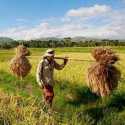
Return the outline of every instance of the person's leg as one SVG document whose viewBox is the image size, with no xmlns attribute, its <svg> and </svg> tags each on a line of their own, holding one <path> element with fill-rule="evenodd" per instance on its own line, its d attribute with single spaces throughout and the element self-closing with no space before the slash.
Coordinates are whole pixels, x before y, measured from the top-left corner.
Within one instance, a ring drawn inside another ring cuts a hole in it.
<svg viewBox="0 0 125 125">
<path fill-rule="evenodd" d="M 46 108 L 46 100 L 44 90 L 43 92 L 43 98 L 42 98 L 43 110 L 47 109 Z"/>
<path fill-rule="evenodd" d="M 54 96 L 53 87 L 49 85 L 45 85 L 44 89 L 43 93 L 44 91 L 44 97 L 45 103 L 48 108 L 51 108 L 52 106 L 53 98 Z"/>
<path fill-rule="evenodd" d="M 53 89 L 50 94 L 47 98 L 47 103 L 48 103 L 50 108 L 52 108 L 53 101 L 54 95 Z"/>
</svg>

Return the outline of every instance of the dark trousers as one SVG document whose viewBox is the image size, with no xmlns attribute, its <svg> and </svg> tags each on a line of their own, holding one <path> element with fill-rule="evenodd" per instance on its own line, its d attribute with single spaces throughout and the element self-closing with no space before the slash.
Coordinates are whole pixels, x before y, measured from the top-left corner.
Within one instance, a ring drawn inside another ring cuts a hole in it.
<svg viewBox="0 0 125 125">
<path fill-rule="evenodd" d="M 54 96 L 53 86 L 49 85 L 44 85 L 43 89 L 44 99 L 45 100 L 47 104 L 52 104 L 52 103 Z"/>
</svg>

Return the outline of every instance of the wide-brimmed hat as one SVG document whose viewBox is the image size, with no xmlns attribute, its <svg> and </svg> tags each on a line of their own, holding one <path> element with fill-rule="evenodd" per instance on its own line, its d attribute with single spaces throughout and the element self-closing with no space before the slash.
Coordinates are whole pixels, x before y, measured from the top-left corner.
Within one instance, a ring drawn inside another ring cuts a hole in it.
<svg viewBox="0 0 125 125">
<path fill-rule="evenodd" d="M 51 57 L 55 55 L 55 51 L 53 49 L 50 49 L 46 50 L 46 51 L 44 55 L 44 57 Z"/>
</svg>

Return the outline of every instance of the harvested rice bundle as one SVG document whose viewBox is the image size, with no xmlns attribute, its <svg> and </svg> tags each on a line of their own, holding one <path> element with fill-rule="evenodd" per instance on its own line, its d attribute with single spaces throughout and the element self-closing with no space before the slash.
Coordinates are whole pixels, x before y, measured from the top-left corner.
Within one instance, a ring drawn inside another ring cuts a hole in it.
<svg viewBox="0 0 125 125">
<path fill-rule="evenodd" d="M 30 54 L 28 50 L 25 46 L 21 45 L 19 45 L 16 49 L 16 56 L 11 60 L 10 67 L 11 72 L 18 77 L 22 78 L 26 76 L 30 71 L 31 67 L 31 64 L 30 64 L 28 59 L 25 57 L 28 56 Z"/>
<path fill-rule="evenodd" d="M 103 48 L 99 47 L 101 48 L 97 48 L 92 51 L 92 56 L 95 58 L 96 62 L 110 64 L 112 64 L 119 60 L 118 56 L 114 53 L 116 52 L 111 51 L 113 50 L 109 48 Z"/>
<path fill-rule="evenodd" d="M 120 79 L 121 74 L 119 70 L 112 64 L 116 63 L 119 59 L 118 57 L 111 49 L 103 48 L 97 48 L 92 51 L 92 56 L 95 58 L 96 62 L 88 69 L 88 85 L 92 91 L 93 92 L 102 97 L 103 97 L 110 94 L 112 90 L 115 90 L 113 89 L 117 88 L 119 79 Z"/>
</svg>

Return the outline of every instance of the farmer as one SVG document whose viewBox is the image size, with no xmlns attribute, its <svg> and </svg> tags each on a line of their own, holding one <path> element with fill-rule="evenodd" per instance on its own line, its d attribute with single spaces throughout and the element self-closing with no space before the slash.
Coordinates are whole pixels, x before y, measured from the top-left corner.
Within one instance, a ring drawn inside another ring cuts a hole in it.
<svg viewBox="0 0 125 125">
<path fill-rule="evenodd" d="M 43 90 L 44 99 L 44 103 L 50 108 L 52 107 L 52 103 L 54 95 L 54 93 L 53 89 L 55 82 L 54 84 L 54 79 L 53 77 L 54 73 L 54 69 L 61 70 L 64 68 L 67 63 L 68 59 L 66 58 L 64 58 L 64 60 L 63 64 L 59 65 L 61 64 L 59 64 L 54 60 L 55 52 L 53 49 L 48 49 L 44 55 L 43 58 L 38 65 L 37 69 L 36 78 L 37 76 L 37 81 L 39 85 Z"/>
</svg>

